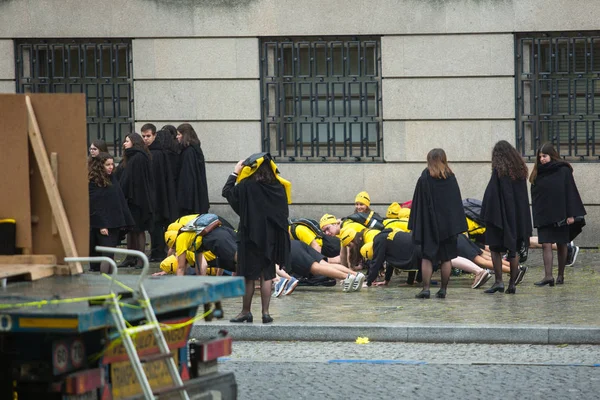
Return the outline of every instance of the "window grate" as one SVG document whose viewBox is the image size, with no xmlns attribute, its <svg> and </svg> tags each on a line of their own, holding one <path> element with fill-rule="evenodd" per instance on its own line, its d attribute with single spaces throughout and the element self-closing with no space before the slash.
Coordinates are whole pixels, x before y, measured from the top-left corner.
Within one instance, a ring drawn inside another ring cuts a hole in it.
<svg viewBox="0 0 600 400">
<path fill-rule="evenodd" d="M 132 62 L 131 40 L 114 39 L 108 40 L 53 39 L 49 40 L 26 39 L 16 41 L 16 84 L 18 93 L 84 93 L 86 97 L 87 131 L 88 144 L 95 139 L 105 140 L 111 152 L 117 156 L 121 155 L 123 137 L 133 131 L 134 121 L 133 113 Z"/>
<path fill-rule="evenodd" d="M 263 151 L 268 151 L 277 159 L 284 161 L 382 161 L 382 114 L 380 37 L 306 38 L 265 38 L 260 41 L 262 146 Z"/>
<path fill-rule="evenodd" d="M 516 89 L 516 138 L 517 148 L 523 156 L 530 160 L 534 160 L 537 149 L 545 142 L 552 142 L 562 156 L 571 161 L 600 161 L 600 151 L 595 150 L 600 144 L 600 32 L 570 32 L 568 33 L 551 33 L 519 34 L 515 35 Z"/>
</svg>

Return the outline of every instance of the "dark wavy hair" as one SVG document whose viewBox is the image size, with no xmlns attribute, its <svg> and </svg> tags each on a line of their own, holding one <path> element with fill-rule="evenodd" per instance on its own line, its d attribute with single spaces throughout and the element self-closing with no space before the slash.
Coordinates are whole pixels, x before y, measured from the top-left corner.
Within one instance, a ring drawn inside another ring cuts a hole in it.
<svg viewBox="0 0 600 400">
<path fill-rule="evenodd" d="M 522 157 L 510 143 L 504 140 L 501 140 L 495 144 L 492 153 L 492 169 L 497 171 L 499 177 L 503 177 L 507 176 L 514 180 L 523 179 L 527 179 L 528 175 L 528 169 Z"/>
<path fill-rule="evenodd" d="M 364 243 L 364 229 L 363 231 L 357 232 L 354 238 L 350 243 L 348 247 L 349 249 L 348 261 L 351 267 L 358 265 L 364 260 L 360 252 L 361 247 Z"/>
<path fill-rule="evenodd" d="M 570 169 L 573 170 L 572 166 L 568 162 L 563 160 L 555 148 L 551 143 L 545 143 L 537 150 L 536 155 L 536 161 L 533 168 L 529 178 L 530 183 L 534 184 L 537 177 L 538 172 L 538 168 L 541 164 L 540 159 L 540 154 L 545 154 L 549 155 L 552 161 L 563 163 L 569 166 Z"/>
<path fill-rule="evenodd" d="M 195 131 L 189 123 L 185 123 L 178 126 L 177 130 L 182 136 L 181 146 L 184 148 L 195 144 L 199 146 L 201 145 L 200 141 Z"/>
<path fill-rule="evenodd" d="M 106 161 L 113 158 L 110 154 L 105 152 L 101 152 L 95 157 L 90 160 L 88 164 L 88 180 L 95 183 L 98 187 L 106 187 L 111 185 L 111 178 L 106 172 L 104 165 Z"/>
<path fill-rule="evenodd" d="M 248 180 L 257 182 L 261 183 L 270 184 L 274 183 L 278 181 L 271 167 L 270 159 L 265 159 L 261 165 L 253 174 L 248 177 Z"/>
<path fill-rule="evenodd" d="M 126 135 L 126 139 L 128 136 L 132 144 L 132 149 L 139 149 L 145 152 L 151 159 L 151 154 L 148 149 L 143 140 L 142 136 L 135 132 Z M 124 150 L 123 154 L 123 158 L 120 164 L 124 167 L 126 166 L 128 159 L 128 155 Z"/>
</svg>

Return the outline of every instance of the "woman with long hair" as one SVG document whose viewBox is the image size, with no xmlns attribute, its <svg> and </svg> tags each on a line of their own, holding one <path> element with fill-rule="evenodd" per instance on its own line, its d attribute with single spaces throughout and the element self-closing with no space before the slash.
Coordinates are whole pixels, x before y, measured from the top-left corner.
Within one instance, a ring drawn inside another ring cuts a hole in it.
<svg viewBox="0 0 600 400">
<path fill-rule="evenodd" d="M 196 213 L 203 214 L 208 212 L 210 206 L 209 203 L 205 164 L 205 160 L 197 134 L 190 124 L 186 123 L 177 126 L 177 139 L 181 147 L 179 175 L 177 181 L 177 198 L 179 209 L 179 216 L 187 215 Z"/>
<path fill-rule="evenodd" d="M 414 243 L 421 246 L 422 256 L 421 268 L 423 287 L 422 291 L 416 295 L 416 298 L 426 299 L 430 298 L 430 284 L 434 263 L 441 263 L 441 288 L 435 295 L 439 298 L 445 298 L 452 268 L 451 260 L 457 257 L 457 235 L 467 230 L 466 218 L 464 212 L 459 185 L 453 172 L 449 167 L 445 151 L 440 148 L 434 148 L 427 154 L 427 165 L 417 182 L 413 196 L 410 216 L 407 228 L 412 231 L 412 239 Z"/>
<path fill-rule="evenodd" d="M 558 268 L 558 274 L 556 284 L 564 284 L 564 272 L 567 259 L 567 244 L 573 240 L 581 231 L 585 223 L 584 216 L 586 212 L 573 177 L 573 169 L 569 163 L 561 159 L 558 153 L 552 144 L 546 143 L 537 150 L 536 161 L 530 177 L 533 218 L 534 225 L 538 231 L 538 242 L 542 245 L 545 274 L 541 281 L 535 282 L 535 286 L 554 286 L 555 282 L 552 272 L 553 258 L 552 246 L 555 242 L 557 248 Z"/>
<path fill-rule="evenodd" d="M 116 174 L 134 220 L 136 224 L 127 236 L 127 248 L 144 252 L 146 243 L 145 231 L 151 231 L 153 227 L 155 206 L 155 188 L 151 164 L 151 156 L 141 136 L 135 132 L 126 136 L 123 146 L 124 150 L 123 158 L 117 169 Z M 136 261 L 132 258 L 127 258 L 118 266 L 122 267 L 131 266 L 142 267 L 141 260 Z"/>
<path fill-rule="evenodd" d="M 101 139 L 96 139 L 91 142 L 89 149 L 89 153 L 90 159 L 96 157 L 99 153 L 103 152 L 104 153 L 108 153 L 108 149 L 107 145 L 105 141 Z"/>
<path fill-rule="evenodd" d="M 528 169 L 521 156 L 513 146 L 505 140 L 500 140 L 494 147 L 492 153 L 492 175 L 486 188 L 482 203 L 481 214 L 486 226 L 485 240 L 491 251 L 495 277 L 495 282 L 491 287 L 483 292 L 487 293 L 504 292 L 504 287 L 502 269 L 502 255 L 506 252 L 510 265 L 510 279 L 506 293 L 511 294 L 516 293 L 516 285 L 522 280 L 525 269 L 519 269 L 519 258 L 517 252 L 521 247 L 528 247 L 532 231 L 531 217 L 528 199 L 526 182 L 528 174 Z"/>
<path fill-rule="evenodd" d="M 89 253 L 91 257 L 102 255 L 95 251 L 96 246 L 116 247 L 119 243 L 120 233 L 135 225 L 122 191 L 113 174 L 114 164 L 113 158 L 109 153 L 101 152 L 92 159 L 88 166 L 90 218 L 90 244 Z M 93 263 L 89 266 L 91 271 L 101 271 L 107 273 L 111 272 L 108 264 L 102 263 L 101 267 L 97 263 Z M 112 254 L 107 255 L 112 258 Z"/>
<path fill-rule="evenodd" d="M 276 166 L 269 153 L 258 153 L 245 160 L 239 161 L 222 190 L 222 194 L 240 218 L 238 233 L 237 275 L 245 278 L 245 291 L 242 310 L 231 322 L 252 322 L 251 304 L 255 288 L 255 281 L 260 280 L 263 324 L 274 321 L 268 312 L 271 295 L 271 281 L 276 275 L 275 263 L 284 268 L 290 266 L 290 240 L 288 232 L 288 224 L 291 184 L 280 177 Z"/>
</svg>

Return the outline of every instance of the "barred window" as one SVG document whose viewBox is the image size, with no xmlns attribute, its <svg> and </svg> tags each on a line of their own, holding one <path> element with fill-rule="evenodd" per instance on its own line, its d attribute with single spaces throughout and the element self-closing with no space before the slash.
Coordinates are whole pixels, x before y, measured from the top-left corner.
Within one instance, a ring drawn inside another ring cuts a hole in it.
<svg viewBox="0 0 600 400">
<path fill-rule="evenodd" d="M 86 93 L 87 133 L 88 144 L 95 139 L 105 140 L 111 152 L 117 156 L 121 156 L 122 138 L 133 130 L 132 54 L 131 49 L 131 40 L 115 39 L 108 40 L 54 39 L 43 40 L 33 39 L 16 40 L 16 81 L 18 93 Z"/>
<path fill-rule="evenodd" d="M 590 161 L 600 159 L 600 150 L 595 149 L 600 139 L 600 32 L 516 34 L 515 39 L 516 62 L 517 124 L 517 147 L 526 158 L 534 160 L 536 151 L 544 142 L 552 142 L 562 156 L 572 161 Z"/>
<path fill-rule="evenodd" d="M 281 161 L 381 161 L 383 157 L 382 145 L 381 74 L 380 37 L 359 37 L 287 38 L 265 38 L 260 41 L 262 116 L 262 148 Z"/>
</svg>

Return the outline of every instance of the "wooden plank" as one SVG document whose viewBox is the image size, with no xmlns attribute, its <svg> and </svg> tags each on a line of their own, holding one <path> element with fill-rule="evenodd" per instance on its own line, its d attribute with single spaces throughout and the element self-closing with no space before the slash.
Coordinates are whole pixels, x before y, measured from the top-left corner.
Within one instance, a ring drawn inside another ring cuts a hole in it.
<svg viewBox="0 0 600 400">
<path fill-rule="evenodd" d="M 55 152 L 51 152 L 50 155 L 50 162 L 52 170 L 53 175 L 58 185 L 58 154 Z M 58 229 L 56 223 L 56 221 L 54 217 L 52 217 L 52 225 L 51 227 L 52 231 L 52 235 L 54 236 L 58 235 Z"/>
<path fill-rule="evenodd" d="M 0 268 L 0 279 L 14 277 L 23 275 L 24 280 L 36 280 L 55 275 L 54 274 L 55 266 L 51 265 L 14 265 L 9 268 Z"/>
<path fill-rule="evenodd" d="M 15 264 L 13 265 L 26 264 L 50 264 L 54 265 L 57 263 L 57 259 L 55 255 L 14 255 L 10 256 L 0 256 L 0 268 L 4 268 L 4 265 L 8 265 Z"/>
<path fill-rule="evenodd" d="M 35 156 L 39 170 L 41 174 L 52 212 L 55 220 L 66 257 L 78 257 L 77 251 L 67 216 L 50 164 L 44 143 L 31 101 L 30 96 L 25 97 L 30 122 L 29 137 L 31 146 Z M 83 273 L 83 268 L 81 263 L 73 263 L 71 266 L 71 273 L 76 274 Z"/>
<path fill-rule="evenodd" d="M 30 188 L 30 171 L 27 133 L 28 129 L 27 112 L 22 95 L 8 94 L 0 94 L 0 147 L 2 154 L 0 161 L 0 209 L 0 219 L 11 218 L 16 220 L 16 247 L 32 249 L 31 209 Z"/>
</svg>

